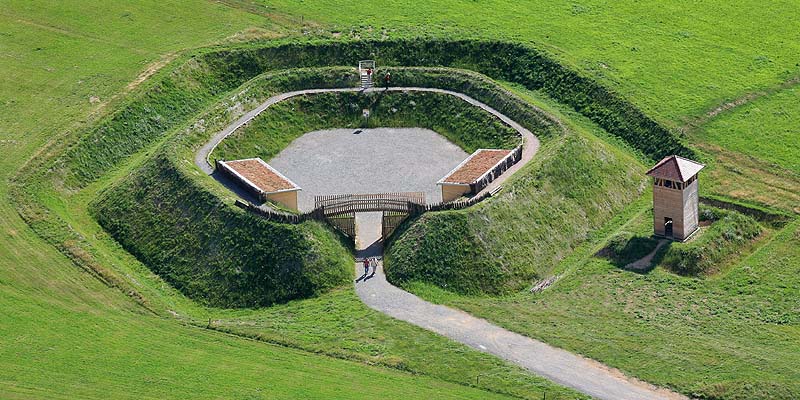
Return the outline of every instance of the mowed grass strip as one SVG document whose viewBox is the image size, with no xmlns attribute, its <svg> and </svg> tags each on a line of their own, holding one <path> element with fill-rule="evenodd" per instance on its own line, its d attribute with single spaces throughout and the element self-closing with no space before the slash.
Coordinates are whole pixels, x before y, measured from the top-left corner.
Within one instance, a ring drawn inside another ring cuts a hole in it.
<svg viewBox="0 0 800 400">
<path fill-rule="evenodd" d="M 96 399 L 119 398 L 230 398 L 275 399 L 316 398 L 322 399 L 385 398 L 477 399 L 506 397 L 488 392 L 425 377 L 307 353 L 178 324 L 172 321 L 131 311 L 85 307 L 80 303 L 64 304 L 41 295 L 32 300 L 32 294 L 3 287 L 0 306 L 4 311 L 4 322 L 0 328 L 4 339 L 0 354 L 0 398 L 73 398 Z M 109 291 L 97 282 L 85 281 L 87 287 L 100 293 Z M 122 295 L 113 292 L 111 301 Z"/>
<path fill-rule="evenodd" d="M 447 0 L 415 1 L 354 2 L 342 0 L 309 1 L 287 0 L 262 1 L 262 5 L 324 23 L 313 31 L 347 37 L 386 37 L 427 36 L 500 38 L 532 43 L 597 78 L 604 84 L 620 91 L 649 114 L 676 127 L 689 117 L 700 115 L 709 109 L 749 92 L 774 85 L 800 73 L 796 54 L 800 53 L 800 38 L 793 18 L 800 10 L 800 4 L 791 0 L 776 1 L 764 8 L 763 2 L 748 0 L 728 3 L 667 1 L 609 2 L 598 0 L 584 0 L 572 2 L 521 2 L 509 0 L 492 0 L 477 2 L 456 2 Z"/>
<path fill-rule="evenodd" d="M 7 398 L 315 398 L 347 398 L 376 396 L 382 398 L 493 398 L 498 396 L 422 377 L 340 361 L 207 332 L 143 314 L 143 310 L 116 290 L 100 284 L 92 275 L 82 271 L 32 232 L 10 204 L 3 201 L 0 205 L 2 227 L 0 245 L 0 308 L 4 317 L 0 327 L 0 397 Z M 203 1 L 159 2 L 106 2 L 102 6 L 78 1 L 56 2 L 5 2 L 0 13 L 4 61 L 0 81 L 0 126 L 0 177 L 0 195 L 8 199 L 7 178 L 44 144 L 92 118 L 91 113 L 98 112 L 162 54 L 218 40 L 253 25 L 271 25 L 269 21 Z M 51 197 L 50 202 L 63 208 L 62 200 Z"/>
<path fill-rule="evenodd" d="M 800 179 L 800 84 L 799 84 L 755 100 L 731 110 L 722 113 L 698 129 L 692 136 L 692 140 L 712 144 L 768 162 L 791 173 L 796 178 Z"/>
</svg>

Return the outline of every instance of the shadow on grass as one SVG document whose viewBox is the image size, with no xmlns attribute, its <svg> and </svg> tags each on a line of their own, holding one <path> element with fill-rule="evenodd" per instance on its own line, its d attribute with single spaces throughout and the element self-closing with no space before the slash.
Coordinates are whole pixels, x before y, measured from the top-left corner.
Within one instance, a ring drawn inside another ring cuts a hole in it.
<svg viewBox="0 0 800 400">
<path fill-rule="evenodd" d="M 610 240 L 608 245 L 595 254 L 596 256 L 608 259 L 615 267 L 625 270 L 641 274 L 646 274 L 653 270 L 661 261 L 666 253 L 667 249 L 671 246 L 672 242 L 665 239 L 660 239 L 654 236 L 647 237 L 641 236 L 636 236 L 623 233 L 614 237 Z M 662 240 L 665 243 L 658 247 Z"/>
</svg>

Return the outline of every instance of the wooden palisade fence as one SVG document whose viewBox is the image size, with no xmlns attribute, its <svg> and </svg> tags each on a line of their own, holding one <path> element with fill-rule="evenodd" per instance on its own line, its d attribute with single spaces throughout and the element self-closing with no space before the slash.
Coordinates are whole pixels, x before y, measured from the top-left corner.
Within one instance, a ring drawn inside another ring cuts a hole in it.
<svg viewBox="0 0 800 400">
<path fill-rule="evenodd" d="M 280 223 L 297 224 L 310 220 L 324 221 L 351 238 L 355 237 L 354 217 L 356 212 L 371 212 L 382 211 L 384 215 L 384 224 L 388 219 L 389 225 L 383 227 L 383 238 L 388 237 L 402 222 L 408 216 L 416 217 L 428 212 L 464 209 L 480 202 L 496 194 L 502 187 L 492 190 L 465 200 L 444 203 L 426 204 L 424 193 L 419 192 L 403 193 L 331 195 L 315 197 L 315 207 L 312 211 L 301 214 L 292 214 L 271 209 L 260 207 L 248 202 L 236 200 L 235 205 L 251 213 L 268 220 Z"/>
</svg>

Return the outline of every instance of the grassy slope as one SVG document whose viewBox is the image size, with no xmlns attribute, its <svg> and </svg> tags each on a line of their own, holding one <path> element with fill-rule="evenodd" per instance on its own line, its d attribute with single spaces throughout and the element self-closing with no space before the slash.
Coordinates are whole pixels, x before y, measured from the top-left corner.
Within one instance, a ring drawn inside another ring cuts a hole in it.
<svg viewBox="0 0 800 400">
<path fill-rule="evenodd" d="M 774 85 L 800 72 L 795 55 L 800 51 L 800 38 L 792 19 L 800 7 L 795 1 L 783 0 L 764 8 L 762 2 L 751 0 L 722 4 L 707 1 L 690 3 L 674 1 L 608 2 L 597 0 L 585 0 L 578 2 L 519 2 L 508 0 L 492 0 L 477 2 L 455 2 L 444 0 L 413 2 L 398 0 L 361 3 L 342 0 L 322 1 L 275 0 L 267 2 L 270 7 L 327 23 L 326 29 L 366 37 L 422 35 L 473 36 L 504 38 L 533 43 L 600 78 L 603 82 L 621 90 L 649 113 L 677 125 L 686 116 L 698 115 L 725 100 L 738 97 L 743 92 Z"/>
<path fill-rule="evenodd" d="M 393 241 L 387 250 L 387 274 L 392 281 L 406 285 L 414 281 L 423 281 L 463 293 L 502 293 L 522 288 L 550 274 L 554 265 L 587 237 L 589 232 L 638 196 L 643 189 L 642 164 L 623 151 L 607 144 L 591 134 L 602 130 L 585 120 L 572 115 L 580 123 L 564 117 L 568 132 L 561 136 L 543 138 L 543 145 L 535 159 L 511 178 L 499 196 L 481 205 L 465 210 L 425 214 Z M 520 89 L 523 98 L 547 109 L 553 109 L 537 95 Z"/>
<path fill-rule="evenodd" d="M 167 281 L 198 302 L 219 307 L 259 307 L 298 298 L 311 297 L 351 281 L 353 258 L 336 234 L 320 223 L 311 221 L 296 225 L 273 223 L 225 205 L 219 199 L 204 191 L 174 167 L 167 156 L 161 155 L 144 164 L 136 173 L 103 194 L 92 209 L 98 220 L 123 246 Z"/>
<path fill-rule="evenodd" d="M 464 397 L 483 398 L 495 396 L 429 379 L 337 361 L 187 328 L 167 320 L 146 315 L 120 292 L 102 285 L 32 233 L 6 200 L 0 203 L 1 238 L 0 243 L 0 307 L 5 318 L 0 327 L 0 397 L 8 398 L 241 397 L 297 398 L 302 397 Z M 1 196 L 8 198 L 7 178 L 50 139 L 83 123 L 100 110 L 150 63 L 160 61 L 162 54 L 220 39 L 246 27 L 272 25 L 267 21 L 202 1 L 170 2 L 105 3 L 101 10 L 94 3 L 54 2 L 5 2 L 0 17 L 5 60 L 0 87 L 0 136 Z M 90 103 L 90 96 L 97 96 L 102 103 Z"/>
<path fill-rule="evenodd" d="M 792 32 L 776 33 L 793 25 L 780 20 L 795 13 L 784 11 L 791 7 L 760 8 L 753 12 L 748 5 L 736 4 L 747 17 L 743 26 L 751 32 L 744 33 L 739 29 L 716 29 L 720 23 L 738 24 L 743 18 L 733 17 L 730 22 L 700 18 L 685 20 L 673 19 L 674 12 L 661 4 L 654 9 L 650 5 L 620 6 L 648 8 L 648 13 L 628 18 L 629 14 L 609 15 L 596 21 L 586 21 L 592 14 L 581 13 L 587 7 L 577 4 L 574 8 L 577 15 L 587 17 L 580 20 L 583 35 L 577 36 L 568 32 L 547 38 L 567 53 L 579 54 L 570 57 L 601 74 L 614 74 L 626 79 L 610 77 L 605 79 L 622 81 L 621 85 L 645 89 L 627 91 L 637 99 L 646 96 L 659 97 L 646 103 L 663 110 L 659 114 L 676 114 L 680 120 L 685 113 L 680 110 L 691 109 L 693 114 L 711 104 L 716 104 L 723 99 L 737 96 L 741 91 L 763 86 L 765 82 L 776 82 L 783 78 L 781 68 L 791 69 L 791 64 L 786 62 L 774 45 L 776 41 L 759 34 L 763 30 L 775 32 L 774 37 L 786 40 L 786 52 L 791 52 Z M 2 96 L 8 111 L 2 114 L 4 140 L 10 138 L 13 142 L 3 142 L 3 171 L 18 164 L 43 142 L 45 132 L 59 131 L 64 127 L 84 117 L 93 106 L 86 101 L 86 95 L 98 94 L 102 100 L 114 93 L 148 61 L 155 60 L 155 55 L 133 56 L 134 52 L 108 51 L 108 45 L 92 46 L 80 41 L 81 47 L 67 45 L 56 54 L 38 56 L 27 50 L 37 44 L 67 43 L 73 40 L 71 36 L 44 29 L 32 29 L 7 16 L 8 9 L 3 9 L 4 17 L 0 18 L 6 32 L 12 32 L 15 57 L 20 62 L 14 62 L 9 72 L 2 78 L 15 84 L 3 85 Z M 4 228 L 3 252 L 3 290 L 9 293 L 8 283 L 18 286 L 23 282 L 31 282 L 39 296 L 44 292 L 61 294 L 64 289 L 72 290 L 83 285 L 78 274 L 69 273 L 65 276 L 53 273 L 64 269 L 42 269 L 46 266 L 64 267 L 64 260 L 56 256 L 50 248 L 42 245 L 21 222 L 7 205 L 3 205 L 0 214 Z M 571 30 L 575 28 L 551 17 L 556 13 L 568 20 L 572 13 L 567 7 L 542 5 L 547 8 L 532 16 L 522 9 L 521 18 L 544 18 L 540 23 L 506 24 L 517 16 L 507 16 L 496 23 L 484 24 L 495 31 L 507 32 L 509 28 L 540 31 L 537 37 L 549 36 L 558 29 Z M 792 234 L 778 235 L 770 249 L 772 253 L 752 260 L 751 265 L 759 267 L 774 258 L 774 268 L 780 270 L 786 264 L 797 265 L 796 246 L 789 246 Z M 748 68 L 757 46 L 739 45 L 740 41 L 764 41 L 768 55 L 777 54 L 772 63 L 766 62 L 766 68 Z M 654 41 L 674 42 L 672 46 L 648 46 L 646 56 L 628 59 L 629 41 L 655 36 Z M 116 86 L 97 85 L 82 91 L 78 80 L 91 76 L 94 69 L 103 69 Z M 72 65 L 79 65 L 75 72 L 68 70 L 56 77 L 47 73 L 48 61 L 53 60 L 73 60 Z M 409 10 L 398 4 L 391 7 L 375 4 L 379 9 L 374 14 L 385 20 L 387 9 L 402 10 L 419 22 L 423 17 L 415 15 L 420 4 L 414 4 L 414 10 Z M 707 52 L 703 46 L 714 40 L 714 35 L 737 35 L 734 41 L 729 37 L 724 40 L 726 48 L 718 52 Z M 630 25 L 630 19 L 649 21 L 663 13 L 672 15 L 661 18 L 668 28 L 655 30 L 653 23 Z M 616 59 L 619 64 L 607 69 L 596 67 L 607 54 Z M 184 35 L 195 31 L 183 30 L 171 36 L 183 46 L 190 42 Z M 691 29 L 680 32 L 675 25 L 681 24 L 691 27 L 701 24 L 702 36 Z M 305 11 L 337 16 L 329 10 L 306 6 Z M 595 321 L 587 317 L 585 324 L 578 326 L 575 332 L 585 332 Z M 697 73 L 687 76 L 678 72 L 687 65 Z M 104 57 L 92 65 L 85 62 L 100 53 Z M 758 15 L 774 11 L 780 14 L 773 18 L 763 18 Z M 390 20 L 402 20 L 401 13 L 392 11 Z M 471 13 L 481 15 L 472 18 L 493 18 L 493 13 Z M 681 54 L 682 46 L 688 46 L 694 56 Z M 63 278 L 58 281 L 49 279 L 35 271 Z M 50 96 L 33 98 L 30 93 L 46 92 Z M 593 37 L 597 37 L 597 45 L 585 45 Z M 447 13 L 436 12 L 430 14 L 436 18 Z M 458 4 L 459 10 L 473 5 Z M 513 10 L 513 6 L 507 5 L 500 10 Z M 671 73 L 664 73 L 663 67 L 672 68 Z M 676 40 L 672 32 L 679 32 L 681 37 Z M 706 7 L 702 2 L 689 7 Z M 621 37 L 626 38 L 617 44 L 611 43 Z M 65 286 L 59 292 L 52 285 Z M 796 343 L 788 343 L 785 348 L 796 347 Z M 126 58 L 141 60 L 130 64 Z M 569 315 L 573 310 L 568 309 L 560 314 Z M 37 118 L 28 119 L 19 117 L 31 115 Z M 526 8 L 533 10 L 537 7 L 526 4 Z M 58 118 L 40 118 L 59 114 Z M 720 4 L 713 4 L 714 10 L 719 9 Z M 596 35 L 586 33 L 591 28 Z M 86 297 L 97 296 L 84 293 Z M 586 54 L 581 63 L 581 54 Z M 696 87 L 700 94 L 695 96 Z M 48 85 L 40 85 L 47 80 Z M 749 181 L 746 186 L 754 186 Z M 49 36 L 54 40 L 45 40 Z"/>
<path fill-rule="evenodd" d="M 692 136 L 694 140 L 710 143 L 772 163 L 795 174 L 800 178 L 800 160 L 797 156 L 800 152 L 800 91 L 800 86 L 794 86 L 743 105 L 712 120 Z"/>
<path fill-rule="evenodd" d="M 367 96 L 353 93 L 320 94 L 311 96 L 296 97 L 270 107 L 247 125 L 220 143 L 212 155 L 211 159 L 233 160 L 258 156 L 265 160 L 271 159 L 295 139 L 308 132 L 328 128 L 355 128 L 363 125 L 362 109 L 371 108 L 369 126 L 394 127 L 422 127 L 434 130 L 470 153 L 480 148 L 514 148 L 519 144 L 518 133 L 498 119 L 450 95 L 430 93 L 390 93 Z"/>
<path fill-rule="evenodd" d="M 799 223 L 794 222 L 771 237 L 761 241 L 762 247 L 739 263 L 729 266 L 725 275 L 707 279 L 682 278 L 659 268 L 645 275 L 623 271 L 604 259 L 590 257 L 602 246 L 600 240 L 580 250 L 586 257 L 575 257 L 558 268 L 567 274 L 555 285 L 540 295 L 521 294 L 501 299 L 440 298 L 440 300 L 493 320 L 509 328 L 603 361 L 648 381 L 678 388 L 685 393 L 721 399 L 746 399 L 759 398 L 782 399 L 796 398 L 800 390 L 800 376 L 794 366 L 800 361 L 800 337 L 798 313 L 800 255 L 796 250 L 800 243 Z M 650 228 L 650 213 L 643 212 L 628 229 L 646 233 Z M 633 207 L 643 211 L 649 209 L 648 201 Z"/>
</svg>

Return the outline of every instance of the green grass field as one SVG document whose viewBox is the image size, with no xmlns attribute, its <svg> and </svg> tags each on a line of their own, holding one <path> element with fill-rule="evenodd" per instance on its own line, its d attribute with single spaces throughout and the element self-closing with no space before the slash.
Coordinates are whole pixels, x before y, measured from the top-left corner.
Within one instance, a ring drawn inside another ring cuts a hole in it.
<svg viewBox="0 0 800 400">
<path fill-rule="evenodd" d="M 762 97 L 750 102 L 712 120 L 693 135 L 693 140 L 704 143 L 710 143 L 770 163 L 796 177 L 800 177 L 800 160 L 797 156 L 800 152 L 800 90 L 800 85 L 793 85 L 776 93 Z"/>
<path fill-rule="evenodd" d="M 34 234 L 8 202 L 0 204 L 3 229 L 0 244 L 0 309 L 5 317 L 1 327 L 0 397 L 7 398 L 330 398 L 379 397 L 484 398 L 501 396 L 435 378 L 414 375 L 392 368 L 373 367 L 201 329 L 148 313 L 117 289 L 106 286 L 90 271 L 84 271 Z M 193 1 L 187 2 L 106 3 L 102 9 L 85 2 L 45 3 L 21 2 L 5 3 L 0 15 L 4 64 L 0 88 L 0 147 L 3 179 L 0 193 L 8 199 L 8 179 L 48 142 L 88 124 L 115 104 L 141 79 L 181 50 L 241 36 L 280 36 L 283 29 L 272 21 L 214 3 Z M 498 368 L 500 378 L 509 367 L 485 356 L 473 362 L 477 371 Z M 75 209 L 57 198 L 49 198 L 49 205 L 72 213 Z M 541 382 L 517 370 L 514 374 L 534 388 Z M 461 357 L 466 350 L 439 339 Z M 475 377 L 464 374 L 459 383 L 471 383 Z M 436 336 L 420 331 L 421 340 L 430 340 Z M 71 222 L 80 222 L 82 217 L 76 213 Z"/>
<path fill-rule="evenodd" d="M 9 200 L 14 176 L 43 160 L 51 160 L 62 144 L 120 106 L 160 68 L 172 69 L 186 50 L 205 45 L 287 37 L 362 38 L 497 38 L 535 46 L 620 94 L 671 130 L 682 132 L 709 168 L 701 174 L 701 191 L 761 207 L 765 205 L 790 213 L 790 221 L 781 227 L 763 223 L 764 234 L 729 254 L 707 278 L 681 277 L 658 267 L 646 275 L 625 271 L 595 254 L 620 232 L 648 235 L 650 191 L 609 201 L 607 189 L 581 193 L 568 190 L 583 162 L 624 181 L 627 189 L 650 160 L 571 109 L 515 84 L 504 84 L 517 95 L 564 120 L 581 137 L 580 155 L 611 156 L 612 165 L 579 158 L 559 160 L 556 146 L 546 146 L 538 162 L 549 161 L 543 190 L 517 183 L 529 209 L 522 212 L 507 203 L 475 215 L 532 222 L 529 226 L 488 229 L 505 258 L 518 270 L 537 263 L 529 276 L 562 275 L 558 283 L 537 295 L 522 291 L 498 297 L 457 295 L 424 282 L 408 281 L 406 287 L 428 299 L 458 307 L 514 330 L 601 361 L 650 382 L 708 399 L 790 399 L 800 397 L 800 318 L 800 222 L 800 176 L 797 122 L 800 37 L 794 19 L 800 9 L 797 1 L 760 2 L 538 2 L 487 1 L 367 2 L 277 0 L 268 2 L 150 1 L 94 3 L 74 0 L 62 2 L 6 1 L 0 13 L 0 196 Z M 575 398 L 580 396 L 496 359 L 367 309 L 347 286 L 316 297 L 262 309 L 224 310 L 204 307 L 182 295 L 119 246 L 91 217 L 87 205 L 110 185 L 133 172 L 159 143 L 152 143 L 115 170 L 76 192 L 59 187 L 35 190 L 48 213 L 60 216 L 78 236 L 63 242 L 72 249 L 72 261 L 42 239 L 18 216 L 28 204 L 0 202 L 0 388 L 2 398 L 503 398 Z M 601 210 L 594 218 L 566 221 L 581 226 L 571 235 L 549 235 L 556 210 L 574 217 L 583 209 Z M 574 208 L 555 201 L 560 193 L 576 194 Z M 59 236 L 61 231 L 39 226 L 39 234 Z M 524 246 L 515 246 L 520 229 L 526 232 Z M 544 246 L 533 245 L 540 235 L 548 235 Z M 730 101 L 737 107 L 718 109 Z"/>
<path fill-rule="evenodd" d="M 509 0 L 494 0 L 475 2 L 455 2 L 444 0 L 413 2 L 397 0 L 364 3 L 345 1 L 274 0 L 260 2 L 273 10 L 284 11 L 323 23 L 319 29 L 325 33 L 337 32 L 343 36 L 382 37 L 429 35 L 456 37 L 472 36 L 499 38 L 532 43 L 598 78 L 603 83 L 619 90 L 650 113 L 671 124 L 680 125 L 685 118 L 698 115 L 725 101 L 737 98 L 747 92 L 778 84 L 800 73 L 796 55 L 800 50 L 800 38 L 792 20 L 800 7 L 794 0 L 781 1 L 764 8 L 763 3 L 751 0 L 722 4 L 711 2 L 607 2 L 596 0 L 584 0 L 577 2 L 517 2 Z"/>
<path fill-rule="evenodd" d="M 534 295 L 524 292 L 501 298 L 478 298 L 460 297 L 430 286 L 418 284 L 413 289 L 430 299 L 455 306 L 498 323 L 508 328 L 602 361 L 648 381 L 677 388 L 682 392 L 705 398 L 736 399 L 792 399 L 798 392 L 798 374 L 795 366 L 800 359 L 797 349 L 800 344 L 798 325 L 798 270 L 800 264 L 798 224 L 795 222 L 777 231 L 768 233 L 756 243 L 758 250 L 744 249 L 726 269 L 726 273 L 706 279 L 681 277 L 659 268 L 647 274 L 624 271 L 605 259 L 591 256 L 601 248 L 607 236 L 602 236 L 578 251 L 555 271 L 563 276 L 556 284 L 542 293 Z M 622 225 L 617 221 L 606 229 L 610 237 L 621 228 L 644 234 L 649 230 L 648 201 L 632 205 L 630 213 L 637 215 L 630 224 Z"/>
</svg>

